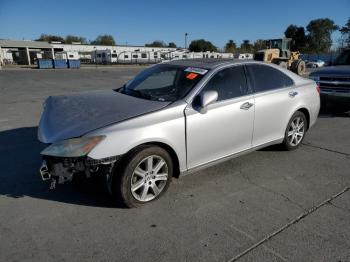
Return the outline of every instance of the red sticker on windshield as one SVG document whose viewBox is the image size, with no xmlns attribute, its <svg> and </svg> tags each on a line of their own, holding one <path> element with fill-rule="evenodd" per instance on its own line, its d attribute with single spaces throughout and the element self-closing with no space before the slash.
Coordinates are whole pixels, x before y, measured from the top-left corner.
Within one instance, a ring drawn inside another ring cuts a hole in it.
<svg viewBox="0 0 350 262">
<path fill-rule="evenodd" d="M 187 74 L 186 78 L 190 80 L 196 79 L 195 78 L 199 75 L 195 73 L 190 73 L 188 74 Z"/>
</svg>

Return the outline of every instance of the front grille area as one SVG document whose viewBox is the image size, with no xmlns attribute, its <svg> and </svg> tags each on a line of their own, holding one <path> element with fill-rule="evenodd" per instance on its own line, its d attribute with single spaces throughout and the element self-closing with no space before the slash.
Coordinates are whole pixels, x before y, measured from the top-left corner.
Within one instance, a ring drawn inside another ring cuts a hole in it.
<svg viewBox="0 0 350 262">
<path fill-rule="evenodd" d="M 348 88 L 333 88 L 325 87 L 321 87 L 321 91 L 325 92 L 329 92 L 344 93 L 349 93 L 350 91 L 350 89 Z"/>
<path fill-rule="evenodd" d="M 350 84 L 350 76 L 348 77 L 320 77 L 320 81 L 334 81 L 345 82 L 349 82 Z"/>
<path fill-rule="evenodd" d="M 349 92 L 350 90 L 350 77 L 347 76 L 343 77 L 334 77 L 330 76 L 328 77 L 320 77 L 320 82 L 319 80 L 320 88 L 323 90 L 327 89 L 330 91 L 335 90 L 333 91 L 342 92 Z"/>
</svg>

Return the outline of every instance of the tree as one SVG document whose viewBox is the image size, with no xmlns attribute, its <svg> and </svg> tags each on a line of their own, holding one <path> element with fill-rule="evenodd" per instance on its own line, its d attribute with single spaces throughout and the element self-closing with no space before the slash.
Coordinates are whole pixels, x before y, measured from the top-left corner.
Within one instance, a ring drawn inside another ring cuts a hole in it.
<svg viewBox="0 0 350 262">
<path fill-rule="evenodd" d="M 113 37 L 114 36 L 109 35 L 105 34 L 107 35 L 99 35 L 95 40 L 91 42 L 91 44 L 96 45 L 116 45 L 116 43 Z"/>
<path fill-rule="evenodd" d="M 175 43 L 173 42 L 169 42 L 168 47 L 171 48 L 176 48 L 177 47 Z"/>
<path fill-rule="evenodd" d="M 317 53 L 329 52 L 332 42 L 331 36 L 334 31 L 338 29 L 338 26 L 331 20 L 327 18 L 323 18 L 319 19 L 313 20 L 306 26 L 308 33 L 309 51 Z"/>
<path fill-rule="evenodd" d="M 203 39 L 198 39 L 200 40 L 194 40 L 190 43 L 189 48 L 190 51 L 195 52 L 206 52 L 208 51 L 213 52 L 217 51 L 217 47 L 213 45 L 210 41 L 207 41 Z"/>
<path fill-rule="evenodd" d="M 229 40 L 226 44 L 224 50 L 227 53 L 235 53 L 237 48 L 236 44 L 233 40 Z"/>
<path fill-rule="evenodd" d="M 339 30 L 341 33 L 341 48 L 346 47 L 350 47 L 350 18 L 349 18 L 346 24 Z"/>
<path fill-rule="evenodd" d="M 77 42 L 78 44 L 78 42 L 82 44 L 86 44 L 87 43 L 86 38 L 72 35 L 67 35 L 65 39 L 65 43 L 70 44 L 74 43 L 72 42 Z"/>
<path fill-rule="evenodd" d="M 254 51 L 254 47 L 250 42 L 250 40 L 243 40 L 243 41 L 240 47 L 240 52 L 245 53 L 253 53 Z"/>
<path fill-rule="evenodd" d="M 261 39 L 257 39 L 254 43 L 254 51 L 258 51 L 264 49 L 266 49 L 266 41 Z"/>
<path fill-rule="evenodd" d="M 52 41 L 58 42 L 65 43 L 65 39 L 64 38 L 60 36 L 54 35 L 41 34 L 40 38 L 39 38 L 34 41 L 39 41 L 54 42 Z"/>
<path fill-rule="evenodd" d="M 156 40 L 151 43 L 147 44 L 144 45 L 147 47 L 166 47 L 166 43 L 164 41 Z"/>
<path fill-rule="evenodd" d="M 288 26 L 284 33 L 287 38 L 292 38 L 291 47 L 290 46 L 291 51 L 305 51 L 307 47 L 307 37 L 305 34 L 305 30 L 303 27 L 299 27 L 295 25 L 292 24 Z"/>
</svg>

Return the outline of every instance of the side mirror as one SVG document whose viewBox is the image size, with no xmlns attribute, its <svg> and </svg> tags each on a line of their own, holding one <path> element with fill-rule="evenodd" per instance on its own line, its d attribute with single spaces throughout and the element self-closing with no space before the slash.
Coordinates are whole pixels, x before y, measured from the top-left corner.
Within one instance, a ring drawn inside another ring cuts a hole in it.
<svg viewBox="0 0 350 262">
<path fill-rule="evenodd" d="M 217 101 L 218 97 L 218 92 L 216 91 L 206 91 L 202 93 L 201 93 L 199 97 L 200 103 L 200 113 L 204 114 L 205 113 L 207 112 L 207 106 Z"/>
</svg>

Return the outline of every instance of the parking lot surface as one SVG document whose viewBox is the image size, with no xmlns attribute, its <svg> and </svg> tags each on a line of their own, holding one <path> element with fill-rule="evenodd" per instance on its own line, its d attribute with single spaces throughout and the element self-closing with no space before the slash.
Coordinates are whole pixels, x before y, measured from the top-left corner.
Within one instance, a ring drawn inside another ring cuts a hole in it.
<svg viewBox="0 0 350 262">
<path fill-rule="evenodd" d="M 139 71 L 142 67 L 116 68 L 89 68 L 77 70 L 58 70 L 12 69 L 0 71 L 0 261 L 350 261 L 350 119 L 348 114 L 335 114 L 325 111 L 321 114 L 316 125 L 309 131 L 303 145 L 296 151 L 284 152 L 273 146 L 226 162 L 197 173 L 173 180 L 168 192 L 159 200 L 141 208 L 125 210 L 114 203 L 100 185 L 94 183 L 81 185 L 65 184 L 52 191 L 39 177 L 38 168 L 41 164 L 39 153 L 44 146 L 36 140 L 36 131 L 42 108 L 42 103 L 47 96 L 99 89 L 117 88 Z"/>
</svg>

